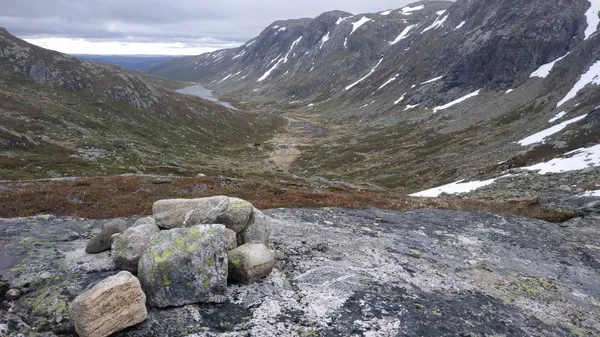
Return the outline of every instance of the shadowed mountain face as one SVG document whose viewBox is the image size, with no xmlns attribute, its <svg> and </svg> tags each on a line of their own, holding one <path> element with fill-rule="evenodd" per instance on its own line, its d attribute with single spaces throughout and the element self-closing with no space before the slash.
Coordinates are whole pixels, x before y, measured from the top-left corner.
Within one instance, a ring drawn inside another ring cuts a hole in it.
<svg viewBox="0 0 600 337">
<path fill-rule="evenodd" d="M 133 71 L 125 71 L 119 67 L 79 60 L 73 57 L 34 46 L 11 35 L 4 28 L 0 32 L 0 179 L 13 178 L 57 177 L 65 175 L 131 173 L 196 173 L 200 169 L 209 171 L 229 168 L 248 157 L 255 161 L 256 155 L 248 145 L 266 139 L 279 123 L 276 118 L 258 116 L 230 110 L 220 105 L 191 96 L 178 94 L 166 88 L 177 89 L 190 84 L 182 82 L 169 81 Z"/>
<path fill-rule="evenodd" d="M 363 179 L 386 186 L 412 189 L 482 174 L 545 161 L 572 150 L 596 144 L 600 139 L 588 131 L 598 127 L 588 119 L 580 120 L 531 144 L 522 145 L 519 141 L 538 132 L 594 111 L 600 104 L 598 87 L 600 74 L 600 35 L 597 31 L 599 1 L 577 0 L 546 1 L 490 0 L 459 0 L 455 2 L 425 1 L 390 11 L 358 15 L 337 11 L 325 13 L 316 18 L 273 22 L 257 37 L 238 48 L 168 61 L 153 66 L 149 72 L 169 78 L 196 81 L 216 90 L 223 96 L 261 105 L 265 110 L 287 114 L 319 126 L 324 130 L 320 139 L 299 139 L 299 153 L 289 168 L 298 173 Z"/>
</svg>

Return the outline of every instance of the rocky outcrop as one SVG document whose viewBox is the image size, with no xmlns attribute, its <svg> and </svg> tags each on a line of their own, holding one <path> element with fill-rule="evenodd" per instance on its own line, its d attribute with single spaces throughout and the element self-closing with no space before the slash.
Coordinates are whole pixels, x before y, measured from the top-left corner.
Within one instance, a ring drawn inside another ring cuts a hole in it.
<svg viewBox="0 0 600 337">
<path fill-rule="evenodd" d="M 126 230 L 129 226 L 126 220 L 121 219 L 117 219 L 105 224 L 101 231 L 89 241 L 86 247 L 86 252 L 90 254 L 100 253 L 110 249 L 114 239 L 112 235 L 118 234 Z"/>
<path fill-rule="evenodd" d="M 275 221 L 271 243 L 278 260 L 270 276 L 253 284 L 229 284 L 225 303 L 149 309 L 148 320 L 114 335 L 120 337 L 212 335 L 225 334 L 231 336 L 279 336 L 292 335 L 349 336 L 353 335 L 414 336 L 507 335 L 519 337 L 591 335 L 600 333 L 598 306 L 600 300 L 599 261 L 600 234 L 597 224 L 600 219 L 597 213 L 561 224 L 498 214 L 423 210 L 404 212 L 378 210 L 306 209 L 279 209 L 264 212 Z M 0 230 L 11 234 L 6 243 L 0 246 L 0 254 L 5 257 L 0 272 L 15 287 L 26 293 L 15 302 L 10 313 L 0 305 L 0 326 L 9 321 L 9 335 L 36 334 L 75 336 L 74 326 L 68 319 L 55 323 L 62 314 L 62 301 L 69 302 L 88 287 L 114 274 L 114 267 L 99 262 L 104 256 L 84 254 L 85 239 L 60 240 L 71 230 L 85 237 L 108 221 L 74 219 L 67 217 L 0 219 Z"/>
<path fill-rule="evenodd" d="M 226 229 L 223 225 L 199 225 L 187 228 L 178 228 L 160 232 L 154 235 L 148 248 L 143 255 L 139 262 L 138 277 L 147 296 L 149 305 L 160 308 L 172 306 L 179 306 L 201 302 L 217 303 L 224 302 L 226 298 L 227 276 L 227 251 L 228 241 Z"/>
<path fill-rule="evenodd" d="M 159 227 L 156 225 L 155 220 L 151 217 L 147 217 L 139 220 L 130 228 L 126 229 L 123 233 L 113 235 L 113 242 L 111 248 L 111 254 L 114 262 L 117 268 L 129 271 L 133 273 L 137 273 L 139 260 L 148 247 L 152 236 L 160 231 Z"/>
<path fill-rule="evenodd" d="M 128 272 L 120 272 L 119 274 L 107 278 L 74 299 L 69 309 L 77 334 L 81 337 L 107 337 L 128 327 L 133 326 L 147 319 L 147 313 L 145 303 L 146 298 L 137 279 Z"/>
<path fill-rule="evenodd" d="M 229 279 L 241 282 L 247 284 L 253 283 L 260 279 L 264 278 L 270 275 L 276 262 L 273 252 L 268 249 L 269 248 L 262 244 L 245 244 L 228 252 L 229 272 Z"/>
</svg>

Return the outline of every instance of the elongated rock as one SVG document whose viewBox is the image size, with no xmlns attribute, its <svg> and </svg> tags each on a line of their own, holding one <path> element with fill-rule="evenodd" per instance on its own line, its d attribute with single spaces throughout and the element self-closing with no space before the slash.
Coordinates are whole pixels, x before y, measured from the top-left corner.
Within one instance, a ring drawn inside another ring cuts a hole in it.
<svg viewBox="0 0 600 337">
<path fill-rule="evenodd" d="M 163 229 L 183 228 L 203 224 L 212 224 L 217 223 L 217 217 L 225 212 L 229 203 L 229 198 L 225 196 L 215 196 L 215 197 L 195 199 L 182 199 L 160 200 L 153 204 L 153 215 L 156 220 L 158 226 Z"/>
<path fill-rule="evenodd" d="M 147 312 L 145 304 L 146 297 L 137 278 L 128 272 L 124 271 L 116 275 L 109 277 L 90 289 L 76 297 L 69 307 L 70 314 L 77 333 L 81 337 L 105 337 L 129 327 L 142 322 L 147 318 Z"/>
</svg>

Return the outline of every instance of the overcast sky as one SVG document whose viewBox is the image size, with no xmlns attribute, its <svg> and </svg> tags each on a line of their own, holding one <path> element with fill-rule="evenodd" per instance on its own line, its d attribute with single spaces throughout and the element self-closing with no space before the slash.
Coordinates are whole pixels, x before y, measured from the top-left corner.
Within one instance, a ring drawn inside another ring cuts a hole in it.
<svg viewBox="0 0 600 337">
<path fill-rule="evenodd" d="M 0 25 L 18 36 L 41 46 L 67 53 L 94 54 L 195 54 L 239 45 L 259 34 L 261 30 L 274 21 L 288 18 L 312 17 L 329 10 L 339 9 L 354 13 L 375 12 L 393 8 L 399 8 L 417 0 L 1 0 Z"/>
</svg>

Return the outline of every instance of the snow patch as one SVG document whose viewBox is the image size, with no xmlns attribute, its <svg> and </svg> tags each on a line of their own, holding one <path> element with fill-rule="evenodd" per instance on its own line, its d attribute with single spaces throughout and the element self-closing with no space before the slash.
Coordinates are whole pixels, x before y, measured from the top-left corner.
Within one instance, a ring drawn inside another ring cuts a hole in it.
<svg viewBox="0 0 600 337">
<path fill-rule="evenodd" d="M 353 17 L 354 16 L 347 16 L 349 17 L 341 18 L 341 17 L 336 21 L 336 25 L 338 25 L 345 21 L 346 20 Z"/>
<path fill-rule="evenodd" d="M 321 42 L 321 44 L 319 48 L 320 49 L 322 49 L 323 45 L 330 39 L 330 32 L 326 32 L 328 33 L 324 36 L 323 37 L 320 42 Z"/>
<path fill-rule="evenodd" d="M 389 84 L 397 79 L 399 75 L 395 75 L 395 76 L 391 78 L 378 88 L 377 90 L 379 90 L 383 88 Z"/>
<path fill-rule="evenodd" d="M 439 80 L 443 78 L 443 76 L 439 76 L 441 77 L 437 77 L 426 81 L 421 83 L 421 85 L 431 83 Z"/>
<path fill-rule="evenodd" d="M 233 74 L 230 74 L 228 75 L 219 82 L 217 83 L 221 83 L 233 76 Z"/>
<path fill-rule="evenodd" d="M 293 42 L 288 52 L 283 58 L 279 58 L 279 60 L 274 64 L 272 68 L 271 68 L 257 80 L 257 82 L 261 82 L 267 78 L 279 65 L 281 63 L 287 63 L 289 55 L 295 47 L 301 40 L 304 37 L 302 36 Z"/>
<path fill-rule="evenodd" d="M 583 195 L 583 196 L 592 197 L 600 197 L 600 190 L 595 190 L 597 191 L 586 191 Z"/>
<path fill-rule="evenodd" d="M 396 105 L 404 100 L 406 93 L 404 93 L 399 99 L 394 102 L 394 105 Z"/>
<path fill-rule="evenodd" d="M 460 103 L 468 99 L 479 95 L 481 89 L 474 92 L 464 96 L 460 98 L 445 105 L 440 106 L 433 109 L 433 112 L 436 113 L 437 111 L 444 110 Z"/>
<path fill-rule="evenodd" d="M 585 36 L 584 40 L 586 40 L 594 34 L 598 30 L 598 26 L 600 23 L 600 19 L 599 15 L 600 11 L 600 0 L 587 0 L 590 4 L 590 8 L 585 13 L 587 20 L 588 26 L 585 31 Z"/>
<path fill-rule="evenodd" d="M 344 44 L 344 48 L 347 48 L 347 43 L 348 39 L 346 38 L 345 37 Z"/>
<path fill-rule="evenodd" d="M 363 16 L 362 18 L 357 21 L 352 23 L 353 27 L 353 28 L 350 34 L 349 35 L 353 34 L 356 30 L 366 23 L 370 21 L 372 21 L 372 19 L 367 18 Z"/>
<path fill-rule="evenodd" d="M 454 30 L 454 31 L 458 30 L 463 27 L 466 23 L 466 21 L 462 21 Z"/>
<path fill-rule="evenodd" d="M 544 143 L 545 139 L 561 131 L 569 125 L 577 122 L 585 118 L 588 115 L 582 115 L 584 116 L 577 117 L 546 129 L 541 131 L 522 140 L 518 142 L 521 146 L 526 146 L 537 143 Z"/>
<path fill-rule="evenodd" d="M 507 94 L 508 94 L 514 91 L 514 89 L 510 89 L 505 92 Z"/>
<path fill-rule="evenodd" d="M 436 12 L 436 13 L 438 16 L 434 22 L 434 23 L 429 26 L 422 31 L 421 34 L 422 34 L 430 30 L 434 29 L 434 30 L 442 26 L 448 18 L 448 15 L 442 16 L 446 11 L 444 10 Z"/>
<path fill-rule="evenodd" d="M 246 51 L 245 48 L 243 51 L 232 57 L 232 60 L 236 59 L 245 55 Z"/>
<path fill-rule="evenodd" d="M 408 195 L 414 197 L 438 197 L 444 193 L 449 194 L 454 194 L 467 193 L 475 190 L 492 184 L 501 178 L 489 179 L 491 180 L 465 182 L 463 180 L 431 189 Z M 506 177 L 504 176 L 500 178 Z"/>
<path fill-rule="evenodd" d="M 415 108 L 421 105 L 419 104 L 421 103 L 414 105 L 407 105 L 405 109 L 403 110 L 405 111 Z"/>
<path fill-rule="evenodd" d="M 401 13 L 404 15 L 411 15 L 412 13 L 412 12 L 421 10 L 425 8 L 424 4 L 419 6 L 411 7 L 408 6 L 401 9 Z"/>
<path fill-rule="evenodd" d="M 589 167 L 596 167 L 600 166 L 600 144 L 591 147 L 578 149 L 567 153 L 561 158 L 556 158 L 547 162 L 540 163 L 535 165 L 522 168 L 526 170 L 537 171 L 539 174 L 556 173 L 571 171 L 576 171 L 585 169 Z"/>
<path fill-rule="evenodd" d="M 346 87 L 345 90 L 346 91 L 352 88 L 374 73 L 377 67 L 382 63 L 383 59 L 382 57 L 372 70 L 366 75 L 354 83 Z"/>
<path fill-rule="evenodd" d="M 394 41 L 389 42 L 391 46 L 406 38 L 411 30 L 412 29 L 417 25 L 411 25 L 406 27 Z"/>
<path fill-rule="evenodd" d="M 590 84 L 595 84 L 600 85 L 600 61 L 595 62 L 586 73 L 582 75 L 580 79 L 566 96 L 559 102 L 558 101 L 557 107 L 559 107 L 571 99 L 575 97 L 577 93 L 587 85 Z"/>
<path fill-rule="evenodd" d="M 556 116 L 549 120 L 549 123 L 553 123 L 558 120 L 565 116 L 568 113 L 565 111 L 561 111 L 563 112 L 559 112 Z"/>
<path fill-rule="evenodd" d="M 566 55 L 562 56 L 551 62 L 543 65 L 535 71 L 530 75 L 530 78 L 536 77 L 545 78 L 550 74 L 555 64 L 570 54 L 568 52 Z"/>
<path fill-rule="evenodd" d="M 392 11 L 393 10 L 386 10 L 388 11 L 381 12 L 378 14 L 385 16 L 389 15 Z"/>
</svg>

